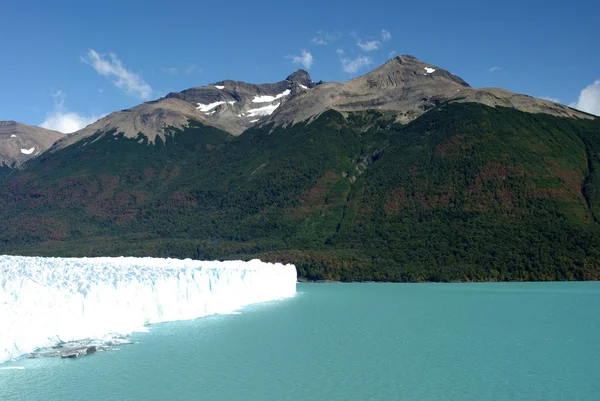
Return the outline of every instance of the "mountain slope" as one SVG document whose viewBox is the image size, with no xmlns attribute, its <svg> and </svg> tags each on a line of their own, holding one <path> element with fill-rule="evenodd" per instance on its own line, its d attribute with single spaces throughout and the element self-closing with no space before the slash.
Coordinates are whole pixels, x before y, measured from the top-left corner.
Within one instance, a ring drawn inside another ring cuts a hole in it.
<svg viewBox="0 0 600 401">
<path fill-rule="evenodd" d="M 65 137 L 55 145 L 54 150 L 65 148 L 97 133 L 110 131 L 121 132 L 127 137 L 134 138 L 142 131 L 152 144 L 157 136 L 164 140 L 169 127 L 182 128 L 188 126 L 188 120 L 194 120 L 237 136 L 256 124 L 263 125 L 285 126 L 302 121 L 310 121 L 327 110 L 336 110 L 344 113 L 374 109 L 385 111 L 393 115 L 398 122 L 407 123 L 443 102 L 448 101 L 481 103 L 490 106 L 506 106 L 533 113 L 542 113 L 567 117 L 590 118 L 589 115 L 556 103 L 495 88 L 472 88 L 462 79 L 449 72 L 421 61 L 412 56 L 395 57 L 378 68 L 362 76 L 349 81 L 315 84 L 305 70 L 299 70 L 278 83 L 254 84 L 231 80 L 220 81 L 212 84 L 169 93 L 166 97 L 113 113 L 82 129 Z"/>
<path fill-rule="evenodd" d="M 66 255 L 150 255 L 210 259 L 259 257 L 266 260 L 293 261 L 302 277 L 313 279 L 421 281 L 476 280 L 555 280 L 600 278 L 599 179 L 600 121 L 521 112 L 509 107 L 493 107 L 472 103 L 443 103 L 406 125 L 397 124 L 395 116 L 379 111 L 340 113 L 328 110 L 309 123 L 299 123 L 286 128 L 269 125 L 249 129 L 238 138 L 212 127 L 194 122 L 149 146 L 145 137 L 128 138 L 115 132 L 94 134 L 85 141 L 54 152 L 28 163 L 28 168 L 3 183 L 0 193 L 0 251 L 4 253 Z"/>
<path fill-rule="evenodd" d="M 182 128 L 187 126 L 190 119 L 218 128 L 234 135 L 238 135 L 272 112 L 283 103 L 299 91 L 307 91 L 315 85 L 306 71 L 299 70 L 278 83 L 260 84 L 249 84 L 244 82 L 228 80 L 205 86 L 197 87 L 178 92 L 169 93 L 166 97 L 139 105 L 132 108 L 112 113 L 96 122 L 66 137 L 56 145 L 55 149 L 61 149 L 78 142 L 99 132 L 107 132 L 113 130 L 124 133 L 126 137 L 136 137 L 142 131 L 152 144 L 156 137 L 165 138 L 165 129 L 169 127 Z"/>
<path fill-rule="evenodd" d="M 374 109 L 391 112 L 399 122 L 405 123 L 413 120 L 428 110 L 445 101 L 474 102 L 485 104 L 489 106 L 503 106 L 534 113 L 542 113 L 567 117 L 590 118 L 589 115 L 556 103 L 495 88 L 472 88 L 462 79 L 447 71 L 423 62 L 412 56 L 403 55 L 393 58 L 378 68 L 362 76 L 343 83 L 325 83 L 308 92 L 293 98 L 276 110 L 265 123 L 273 122 L 277 125 L 286 125 L 290 123 L 308 120 L 328 109 L 333 109 L 344 113 Z"/>
<path fill-rule="evenodd" d="M 24 124 L 14 121 L 0 121 L 0 167 L 4 166 L 10 168 L 19 166 L 26 161 L 37 156 L 45 151 L 52 146 L 52 144 L 64 136 L 63 134 L 59 132 L 38 127 Z"/>
</svg>

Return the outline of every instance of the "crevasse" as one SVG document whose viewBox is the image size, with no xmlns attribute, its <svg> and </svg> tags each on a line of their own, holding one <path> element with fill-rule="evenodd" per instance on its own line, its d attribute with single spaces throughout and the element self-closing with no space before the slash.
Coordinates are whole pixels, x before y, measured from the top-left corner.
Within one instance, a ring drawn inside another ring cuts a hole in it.
<svg viewBox="0 0 600 401">
<path fill-rule="evenodd" d="M 294 296 L 296 290 L 297 271 L 293 265 L 272 264 L 254 260 L 248 262 L 236 261 L 204 261 L 169 259 L 120 257 L 116 258 L 55 258 L 0 256 L 0 362 L 61 342 L 92 338 L 101 338 L 112 333 L 127 334 L 149 324 L 177 320 L 193 319 L 213 314 L 228 313 L 246 305 Z"/>
</svg>

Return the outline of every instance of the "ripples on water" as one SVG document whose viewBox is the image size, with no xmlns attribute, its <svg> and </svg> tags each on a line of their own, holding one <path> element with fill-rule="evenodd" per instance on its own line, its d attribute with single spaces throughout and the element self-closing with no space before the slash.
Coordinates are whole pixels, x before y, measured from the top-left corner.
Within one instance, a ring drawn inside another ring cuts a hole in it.
<svg viewBox="0 0 600 401">
<path fill-rule="evenodd" d="M 248 307 L 237 315 L 214 316 L 193 321 L 168 323 L 150 327 L 149 333 L 135 333 L 132 338 L 137 343 L 76 360 L 47 359 L 21 360 L 0 366 L 0 400 L 277 400 L 598 400 L 600 392 L 600 347 L 597 337 L 600 332 L 600 283 L 516 283 L 512 284 L 299 284 L 296 298 Z"/>
</svg>

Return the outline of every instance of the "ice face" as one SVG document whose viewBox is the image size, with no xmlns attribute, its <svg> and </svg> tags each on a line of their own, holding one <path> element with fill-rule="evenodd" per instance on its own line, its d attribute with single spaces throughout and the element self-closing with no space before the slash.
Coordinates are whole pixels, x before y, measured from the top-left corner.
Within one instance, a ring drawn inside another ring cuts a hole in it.
<svg viewBox="0 0 600 401">
<path fill-rule="evenodd" d="M 228 313 L 246 305 L 294 296 L 296 289 L 297 272 L 293 265 L 272 264 L 254 260 L 248 262 L 236 261 L 207 261 L 149 258 L 55 258 L 0 256 L 0 362 L 61 342 L 104 337 L 112 333 L 126 334 L 135 331 L 148 324 L 177 320 L 192 319 L 213 314 Z"/>
</svg>

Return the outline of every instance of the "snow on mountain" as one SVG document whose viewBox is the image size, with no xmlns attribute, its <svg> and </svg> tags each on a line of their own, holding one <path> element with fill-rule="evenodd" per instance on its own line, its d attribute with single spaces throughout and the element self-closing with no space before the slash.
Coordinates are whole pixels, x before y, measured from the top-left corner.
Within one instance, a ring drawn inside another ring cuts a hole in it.
<svg viewBox="0 0 600 401">
<path fill-rule="evenodd" d="M 267 95 L 255 96 L 252 101 L 254 103 L 270 103 L 283 97 L 288 96 L 291 92 L 292 91 L 288 89 L 283 92 L 278 94 L 274 96 Z"/>
<path fill-rule="evenodd" d="M 208 104 L 196 103 L 198 104 L 197 109 L 204 112 L 208 111 L 222 104 L 224 104 L 227 102 L 223 101 L 218 101 Z"/>
<path fill-rule="evenodd" d="M 273 113 L 277 107 L 279 107 L 280 103 L 276 103 L 276 104 L 253 109 L 251 109 L 247 110 L 247 116 L 249 117 L 260 116 L 264 116 L 269 115 Z"/>
<path fill-rule="evenodd" d="M 228 313 L 249 304 L 295 296 L 297 273 L 293 265 L 272 264 L 254 260 L 249 262 L 235 261 L 204 261 L 150 258 L 55 258 L 0 256 L 0 362 L 62 342 L 106 337 L 107 335 L 131 333 L 148 324 L 177 320 L 193 319 L 213 314 Z"/>
</svg>

